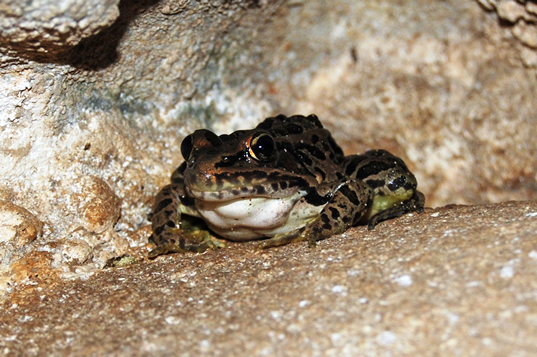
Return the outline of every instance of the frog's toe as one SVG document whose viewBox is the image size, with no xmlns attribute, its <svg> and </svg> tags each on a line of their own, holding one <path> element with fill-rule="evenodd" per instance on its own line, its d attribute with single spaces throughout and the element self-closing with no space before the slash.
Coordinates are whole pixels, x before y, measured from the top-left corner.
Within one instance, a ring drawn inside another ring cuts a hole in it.
<svg viewBox="0 0 537 357">
<path fill-rule="evenodd" d="M 415 212 L 420 213 L 424 211 L 425 196 L 420 191 L 416 191 L 412 197 L 412 198 L 386 210 L 380 212 L 373 216 L 367 221 L 368 229 L 373 230 L 378 223 L 386 220 L 399 217 L 407 213 L 411 212 Z"/>
<path fill-rule="evenodd" d="M 175 246 L 170 244 L 166 244 L 157 247 L 149 252 L 147 257 L 151 260 L 155 259 L 158 256 L 181 251 L 179 247 L 175 245 Z"/>
<path fill-rule="evenodd" d="M 215 238 L 211 236 L 208 241 L 206 241 L 208 245 L 208 248 L 213 250 L 227 248 L 227 244 L 226 241 L 219 239 Z"/>
<path fill-rule="evenodd" d="M 271 238 L 265 239 L 259 244 L 257 248 L 261 250 L 284 245 L 294 242 L 307 240 L 306 236 L 303 232 L 303 230 L 297 230 L 291 232 L 278 234 Z"/>
</svg>

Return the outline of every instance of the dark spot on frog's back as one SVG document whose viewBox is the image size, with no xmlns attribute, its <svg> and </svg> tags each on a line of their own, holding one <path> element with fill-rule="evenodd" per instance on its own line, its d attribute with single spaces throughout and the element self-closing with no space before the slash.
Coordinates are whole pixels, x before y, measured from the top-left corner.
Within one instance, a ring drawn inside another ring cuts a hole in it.
<svg viewBox="0 0 537 357">
<path fill-rule="evenodd" d="M 275 119 L 279 118 L 277 117 L 275 118 L 268 118 L 263 121 L 256 126 L 257 129 L 263 129 L 268 130 L 272 128 L 274 123 Z"/>
<path fill-rule="evenodd" d="M 396 164 L 395 162 L 372 161 L 368 164 L 360 168 L 356 173 L 356 178 L 360 179 L 364 179 L 371 176 L 387 170 L 395 168 Z"/>
<path fill-rule="evenodd" d="M 330 223 L 330 219 L 327 215 L 326 213 L 322 213 L 321 216 L 321 220 L 323 223 L 322 229 L 323 228 L 325 230 L 330 230 L 332 227 Z"/>
<path fill-rule="evenodd" d="M 340 213 L 338 209 L 334 207 L 330 207 L 330 211 L 331 213 L 332 219 L 336 220 L 340 217 Z"/>
<path fill-rule="evenodd" d="M 308 119 L 315 127 L 320 128 L 321 128 L 322 130 L 323 126 L 318 118 L 315 114 L 311 114 L 305 119 Z"/>
<path fill-rule="evenodd" d="M 326 173 L 321 169 L 317 167 L 316 168 L 315 166 L 314 171 L 320 175 L 323 181 L 326 179 Z"/>
<path fill-rule="evenodd" d="M 342 160 L 343 160 L 344 156 L 345 156 L 343 151 L 340 147 L 335 141 L 331 135 L 327 137 L 327 139 L 332 151 L 335 153 L 336 157 L 335 159 L 339 162 Z"/>
<path fill-rule="evenodd" d="M 303 132 L 304 131 L 302 126 L 292 123 L 288 124 L 287 123 L 286 130 L 288 134 L 293 135 L 302 134 Z"/>
<path fill-rule="evenodd" d="M 342 186 L 340 190 L 340 191 L 353 205 L 358 206 L 360 205 L 360 200 L 357 195 L 356 192 L 348 188 L 348 186 Z"/>
<path fill-rule="evenodd" d="M 299 151 L 296 151 L 295 155 L 297 159 L 297 161 L 303 163 L 307 166 L 311 166 L 313 163 L 313 162 L 308 155 L 303 153 Z"/>
<path fill-rule="evenodd" d="M 316 190 L 311 190 L 305 197 L 306 201 L 310 204 L 315 206 L 319 206 L 323 205 L 327 203 L 331 200 L 333 196 L 333 192 L 328 192 L 325 196 L 321 196 Z"/>
<path fill-rule="evenodd" d="M 319 160 L 326 160 L 326 156 L 324 152 L 317 147 L 318 146 L 312 145 L 303 144 L 301 145 L 297 145 L 297 150 L 305 150 L 310 154 Z"/>
<path fill-rule="evenodd" d="M 156 207 L 154 208 L 153 212 L 159 212 L 169 205 L 173 202 L 173 199 L 169 198 L 168 199 L 164 199 L 160 201 Z"/>
</svg>

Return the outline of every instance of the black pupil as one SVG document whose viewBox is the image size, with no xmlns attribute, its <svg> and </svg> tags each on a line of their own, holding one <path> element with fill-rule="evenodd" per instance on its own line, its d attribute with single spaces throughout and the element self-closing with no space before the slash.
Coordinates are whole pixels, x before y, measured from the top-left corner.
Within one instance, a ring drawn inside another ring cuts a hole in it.
<svg viewBox="0 0 537 357">
<path fill-rule="evenodd" d="M 263 134 L 259 136 L 252 148 L 254 153 L 259 159 L 263 160 L 267 159 L 271 156 L 275 149 L 275 144 L 274 139 L 269 135 Z"/>
<path fill-rule="evenodd" d="M 181 146 L 181 153 L 186 161 L 187 160 L 188 160 L 193 149 L 193 140 L 192 135 L 193 134 L 189 135 L 182 141 Z"/>
</svg>

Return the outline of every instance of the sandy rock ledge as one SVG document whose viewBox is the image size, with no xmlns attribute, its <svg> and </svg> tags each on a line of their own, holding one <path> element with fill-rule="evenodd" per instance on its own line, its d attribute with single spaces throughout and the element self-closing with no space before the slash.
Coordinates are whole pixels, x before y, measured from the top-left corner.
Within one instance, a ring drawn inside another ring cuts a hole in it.
<svg viewBox="0 0 537 357">
<path fill-rule="evenodd" d="M 102 268 L 111 259 L 142 250 L 148 242 L 147 219 L 155 195 L 169 180 L 170 173 L 181 163 L 180 141 L 195 129 L 206 128 L 222 133 L 253 127 L 267 116 L 315 113 L 349 155 L 381 147 L 403 158 L 417 178 L 431 208 L 448 204 L 484 204 L 513 200 L 537 200 L 537 127 L 535 123 L 537 82 L 536 11 L 535 1 L 468 0 L 387 2 L 338 0 L 329 1 L 179 0 L 93 0 L 29 1 L 5 0 L 0 6 L 0 199 L 13 207 L 0 210 L 0 224 L 6 235 L 0 238 L 0 295 L 10 292 L 24 272 L 13 270 L 40 257 L 39 265 L 47 265 L 65 275 L 83 275 Z"/>
<path fill-rule="evenodd" d="M 228 249 L 199 254 L 171 255 L 121 268 L 109 268 L 82 280 L 45 282 L 42 277 L 31 277 L 25 286 L 19 286 L 3 304 L 0 319 L 0 351 L 8 355 L 105 355 L 172 355 L 179 350 L 189 355 L 317 355 L 340 356 L 396 354 L 417 355 L 506 355 L 529 356 L 537 352 L 537 202 L 508 202 L 483 206 L 452 206 L 427 210 L 422 214 L 412 214 L 380 224 L 371 232 L 359 227 L 321 242 L 315 250 L 302 243 L 261 252 L 254 249 L 255 244 L 232 244 Z"/>
</svg>

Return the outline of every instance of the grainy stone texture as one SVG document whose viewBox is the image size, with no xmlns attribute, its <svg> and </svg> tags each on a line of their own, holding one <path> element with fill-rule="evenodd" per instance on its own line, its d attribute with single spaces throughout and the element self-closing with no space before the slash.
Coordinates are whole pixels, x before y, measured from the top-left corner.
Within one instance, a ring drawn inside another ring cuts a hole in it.
<svg viewBox="0 0 537 357">
<path fill-rule="evenodd" d="M 359 152 L 371 148 L 383 147 L 404 157 L 414 171 L 430 205 L 497 202 L 512 199 L 537 199 L 537 156 L 535 116 L 537 83 L 535 72 L 524 67 L 518 55 L 518 41 L 513 38 L 510 27 L 502 27 L 495 13 L 487 13 L 474 2 L 435 2 L 407 1 L 399 5 L 392 3 L 339 1 L 335 6 L 333 2 L 307 2 L 279 21 L 290 23 L 281 47 L 274 57 L 277 82 L 274 98 L 291 112 L 315 112 L 333 132 L 338 142 L 343 143 L 347 152 Z M 292 78 L 283 82 L 277 78 Z"/>
<path fill-rule="evenodd" d="M 56 1 L 36 0 L 24 2 L 17 0 L 3 0 L 0 6 L 0 48 L 2 52 L 2 65 L 18 62 L 17 57 L 48 60 L 56 58 L 58 54 L 63 53 L 77 44 L 83 39 L 96 34 L 101 30 L 112 25 L 119 15 L 118 4 L 120 0 L 60 0 Z"/>
<path fill-rule="evenodd" d="M 387 2 L 338 0 L 334 1 L 166 0 L 97 1 L 76 0 L 19 2 L 10 0 L 0 3 L 0 229 L 0 292 L 15 300 L 17 288 L 33 279 L 45 279 L 48 288 L 64 284 L 59 278 L 86 277 L 105 266 L 129 262 L 113 258 L 129 254 L 139 261 L 148 250 L 148 216 L 156 191 L 168 182 L 170 173 L 181 161 L 179 146 L 184 135 L 203 126 L 219 133 L 251 127 L 268 115 L 316 113 L 348 154 L 383 147 L 404 158 L 416 176 L 430 206 L 485 203 L 527 199 L 537 201 L 536 80 L 537 55 L 534 47 L 536 6 L 532 1 L 423 1 Z M 467 259 L 468 271 L 503 262 L 496 254 L 489 260 L 477 251 Z M 488 344 L 486 331 L 467 329 L 469 347 Z M 219 252 L 189 257 L 194 263 L 218 265 Z M 424 316 L 437 319 L 433 293 L 418 301 L 425 302 Z M 280 271 L 287 275 L 297 268 L 291 255 L 282 255 Z M 319 342 L 324 351 L 353 336 L 337 335 Z M 322 326 L 329 307 L 306 320 L 313 326 Z M 160 264 L 167 258 L 132 269 L 147 269 L 156 272 L 171 268 Z M 394 317 L 420 331 L 423 320 L 416 321 L 393 313 Z M 386 328 L 377 341 L 390 342 L 400 334 Z M 530 318 L 517 325 L 525 335 L 535 330 Z M 254 312 L 256 291 L 251 290 L 245 309 Z M 138 298 L 152 306 L 160 304 L 159 300 L 141 293 Z M 334 300 L 329 288 L 315 292 L 320 299 Z M 449 330 L 434 336 L 450 347 Z M 502 308 L 501 300 L 487 300 L 493 312 Z M 491 232 L 490 241 L 477 246 L 484 251 L 497 240 Z M 523 297 L 529 286 L 515 285 L 499 295 L 521 288 Z M 336 263 L 331 265 L 328 273 L 344 275 Z M 280 335 L 263 335 L 271 347 Z M 230 270 L 228 278 L 237 281 L 240 270 Z M 477 316 L 475 324 L 486 324 L 487 314 Z M 365 331 L 364 344 L 374 338 Z M 406 273 L 401 273 L 403 285 L 409 281 Z M 282 280 L 279 292 L 284 294 L 286 281 Z M 194 298 L 204 292 L 189 290 Z M 514 225 L 523 236 L 526 228 Z M 143 329 L 134 333 L 158 333 Z M 81 290 L 85 281 L 76 281 Z M 171 333 L 163 337 L 173 342 Z"/>
<path fill-rule="evenodd" d="M 513 36 L 520 41 L 516 49 L 520 52 L 520 57 L 524 65 L 530 68 L 537 68 L 537 5 L 534 1 L 530 0 L 477 0 L 484 8 L 490 11 L 495 11 L 506 27 L 510 29 Z"/>
<path fill-rule="evenodd" d="M 353 228 L 344 235 L 331 237 L 313 249 L 299 243 L 260 252 L 255 250 L 255 244 L 233 243 L 226 249 L 199 254 L 171 255 L 123 268 L 105 269 L 83 280 L 63 281 L 52 287 L 42 280 L 45 276 L 31 277 L 0 308 L 0 351 L 7 355 L 178 355 L 204 355 L 241 356 L 260 355 L 315 356 L 397 355 L 532 356 L 537 352 L 537 202 L 510 202 L 484 206 L 455 206 L 433 209 L 379 224 L 372 232 L 365 227 Z"/>
<path fill-rule="evenodd" d="M 28 47 L 11 47 L 2 53 L 13 57 L 13 51 L 25 52 L 11 61 L 4 61 L 0 81 L 0 164 L 3 169 L 0 178 L 0 198 L 28 211 L 45 225 L 38 238 L 26 244 L 24 252 L 48 252 L 48 264 L 68 275 L 103 267 L 108 260 L 147 244 L 147 218 L 154 196 L 180 161 L 179 145 L 183 136 L 196 128 L 211 126 L 220 119 L 250 120 L 249 125 L 269 114 L 267 101 L 257 95 L 244 67 L 257 68 L 256 53 L 250 50 L 260 29 L 282 3 L 263 4 L 250 1 L 142 1 L 124 1 L 119 7 L 121 15 L 111 26 L 88 37 L 73 27 L 76 39 L 47 45 L 44 51 Z M 100 19 L 115 13 L 115 3 L 109 1 L 98 6 L 89 2 L 72 0 L 41 7 L 32 2 L 10 21 L 20 20 L 21 32 L 28 18 L 48 19 L 55 10 L 80 22 L 91 14 L 81 15 L 86 10 Z M 10 245 L 1 257 L 0 274 L 4 283 L 13 277 L 10 267 L 19 257 Z M 17 217 L 6 217 L 5 222 L 16 222 L 5 229 L 17 231 Z M 70 47 L 80 40 L 79 45 L 66 52 L 55 47 Z M 99 19 L 83 28 L 98 28 Z M 0 284 L 0 290 L 9 290 L 9 285 Z M 15 2 L 4 6 L 24 6 Z M 45 58 L 47 51 L 56 55 Z"/>
</svg>

